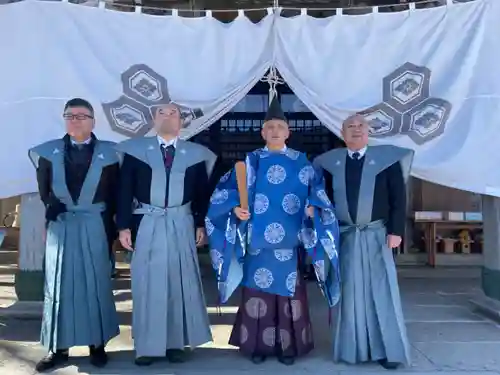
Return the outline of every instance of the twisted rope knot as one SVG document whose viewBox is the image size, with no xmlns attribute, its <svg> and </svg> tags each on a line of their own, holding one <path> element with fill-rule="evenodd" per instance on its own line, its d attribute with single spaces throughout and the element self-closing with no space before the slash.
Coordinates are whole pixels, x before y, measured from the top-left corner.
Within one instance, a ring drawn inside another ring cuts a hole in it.
<svg viewBox="0 0 500 375">
<path fill-rule="evenodd" d="M 279 75 L 275 67 L 271 67 L 269 73 L 260 80 L 260 81 L 268 83 L 270 88 L 269 89 L 269 102 L 270 104 L 272 100 L 276 95 L 277 97 L 277 91 L 276 86 L 279 84 L 285 84 L 285 82 Z"/>
</svg>

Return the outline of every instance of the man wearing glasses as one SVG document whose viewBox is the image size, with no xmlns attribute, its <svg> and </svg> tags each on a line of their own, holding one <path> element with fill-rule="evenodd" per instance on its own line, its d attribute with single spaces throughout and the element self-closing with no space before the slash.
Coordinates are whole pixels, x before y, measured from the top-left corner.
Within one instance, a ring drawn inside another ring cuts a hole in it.
<svg viewBox="0 0 500 375">
<path fill-rule="evenodd" d="M 106 342 L 118 335 L 119 330 L 111 283 L 109 250 L 116 231 L 113 222 L 116 188 L 119 172 L 119 161 L 112 142 L 98 140 L 92 132 L 95 124 L 93 107 L 86 100 L 75 98 L 66 103 L 63 116 L 67 133 L 63 138 L 46 142 L 29 150 L 29 156 L 36 168 L 39 193 L 46 208 L 47 231 L 46 237 L 44 308 L 40 341 L 50 352 L 35 367 L 39 373 L 61 366 L 68 361 L 68 348 L 75 346 L 89 346 L 91 364 L 98 367 L 105 366 L 108 359 L 105 350 Z"/>
</svg>

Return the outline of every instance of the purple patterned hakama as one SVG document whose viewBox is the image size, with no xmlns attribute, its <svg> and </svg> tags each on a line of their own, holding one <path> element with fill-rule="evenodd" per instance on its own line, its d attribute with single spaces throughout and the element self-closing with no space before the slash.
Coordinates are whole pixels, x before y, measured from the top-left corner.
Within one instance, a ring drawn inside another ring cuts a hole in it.
<svg viewBox="0 0 500 375">
<path fill-rule="evenodd" d="M 307 354 L 314 348 L 312 328 L 309 313 L 306 286 L 299 276 L 296 286 L 295 295 L 291 298 L 267 293 L 254 289 L 243 287 L 242 292 L 242 299 L 230 339 L 229 344 L 238 347 L 244 355 L 297 357 Z"/>
</svg>

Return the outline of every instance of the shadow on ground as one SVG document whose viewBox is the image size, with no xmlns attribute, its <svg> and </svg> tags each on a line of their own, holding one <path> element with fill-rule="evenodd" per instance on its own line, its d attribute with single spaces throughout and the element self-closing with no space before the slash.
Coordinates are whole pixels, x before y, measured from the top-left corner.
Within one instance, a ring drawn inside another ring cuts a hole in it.
<svg viewBox="0 0 500 375">
<path fill-rule="evenodd" d="M 41 322 L 39 319 L 35 320 L 29 320 L 9 318 L 0 318 L 0 344 L 4 341 L 29 342 L 38 342 L 40 338 L 40 334 Z"/>
</svg>

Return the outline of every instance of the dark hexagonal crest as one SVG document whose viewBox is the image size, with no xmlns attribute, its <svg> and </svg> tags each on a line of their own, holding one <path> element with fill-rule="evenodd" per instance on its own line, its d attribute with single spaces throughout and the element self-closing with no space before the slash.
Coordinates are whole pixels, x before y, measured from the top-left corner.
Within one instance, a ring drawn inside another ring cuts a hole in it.
<svg viewBox="0 0 500 375">
<path fill-rule="evenodd" d="M 380 103 L 361 112 L 370 125 L 370 137 L 388 137 L 393 136 L 399 133 L 401 129 L 401 115 L 385 103 Z"/>
<path fill-rule="evenodd" d="M 143 64 L 136 64 L 127 69 L 121 76 L 123 88 L 123 93 L 127 96 L 147 106 L 162 104 L 166 104 L 171 101 L 169 96 L 167 80 L 149 67 Z"/>
<path fill-rule="evenodd" d="M 426 67 L 420 66 L 407 62 L 388 75 L 383 79 L 383 101 L 392 107 L 401 114 L 409 110 L 417 104 L 429 96 L 431 71 Z"/>
<path fill-rule="evenodd" d="M 123 95 L 120 98 L 112 102 L 102 104 L 104 112 L 113 131 L 129 137 L 134 137 L 143 136 L 149 132 L 152 127 L 152 117 L 149 108 Z"/>
<path fill-rule="evenodd" d="M 445 126 L 451 112 L 452 104 L 445 100 L 431 97 L 426 99 L 422 102 L 403 115 L 403 122 L 401 132 L 409 136 L 416 144 L 421 145 L 443 134 L 445 130 Z"/>
<path fill-rule="evenodd" d="M 127 69 L 121 76 L 123 89 L 123 95 L 117 100 L 113 102 L 103 104 L 103 109 L 113 130 L 119 133 L 131 137 L 146 135 L 152 127 L 153 119 L 158 106 L 164 105 L 172 103 L 178 106 L 181 114 L 183 125 L 185 128 L 194 120 L 205 115 L 200 108 L 190 108 L 186 106 L 175 103 L 171 100 L 168 90 L 167 80 L 145 64 L 136 64 Z"/>
</svg>

